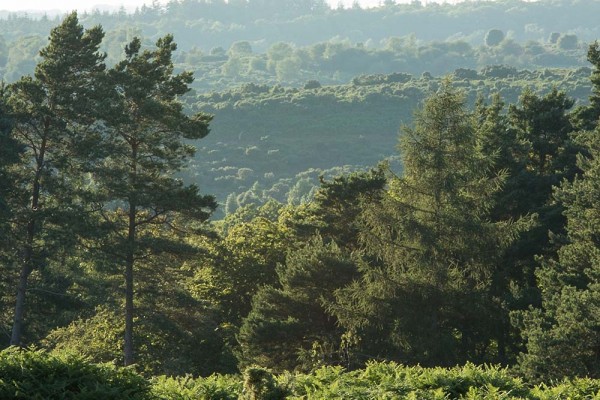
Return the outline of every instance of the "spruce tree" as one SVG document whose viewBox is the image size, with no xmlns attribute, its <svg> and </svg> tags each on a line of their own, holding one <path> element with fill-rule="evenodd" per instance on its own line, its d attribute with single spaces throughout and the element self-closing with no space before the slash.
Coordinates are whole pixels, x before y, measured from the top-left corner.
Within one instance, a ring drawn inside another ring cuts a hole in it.
<svg viewBox="0 0 600 400">
<path fill-rule="evenodd" d="M 474 117 L 466 110 L 463 96 L 447 80 L 437 94 L 428 99 L 416 116 L 414 129 L 405 128 L 400 146 L 405 168 L 401 177 L 390 177 L 389 186 L 380 203 L 367 206 L 362 215 L 361 236 L 365 251 L 365 262 L 358 267 L 363 278 L 337 292 L 337 304 L 331 307 L 350 337 L 354 337 L 361 352 L 371 357 L 381 357 L 428 365 L 450 365 L 467 360 L 489 361 L 495 358 L 495 303 L 490 291 L 492 277 L 503 251 L 519 232 L 519 226 L 508 222 L 491 222 L 490 217 L 493 196 L 502 186 L 504 175 L 490 173 L 493 163 L 484 156 L 478 146 Z"/>
<path fill-rule="evenodd" d="M 187 92 L 193 79 L 190 72 L 175 74 L 172 59 L 176 46 L 172 36 L 168 35 L 157 40 L 155 49 L 143 50 L 140 38 L 135 38 L 125 47 L 125 59 L 109 71 L 109 83 L 114 90 L 109 115 L 103 121 L 105 128 L 103 143 L 106 157 L 95 172 L 94 176 L 97 189 L 97 201 L 102 203 L 103 228 L 106 233 L 104 241 L 99 238 L 103 249 L 112 261 L 123 267 L 125 279 L 125 327 L 124 364 L 129 365 L 134 362 L 133 326 L 134 320 L 134 272 L 151 264 L 152 257 L 164 253 L 186 254 L 193 250 L 183 238 L 191 223 L 205 221 L 216 207 L 213 197 L 200 195 L 195 185 L 186 186 L 175 175 L 196 150 L 188 141 L 202 138 L 207 134 L 210 117 L 200 114 L 189 117 L 183 113 L 183 105 L 179 98 Z"/>
</svg>

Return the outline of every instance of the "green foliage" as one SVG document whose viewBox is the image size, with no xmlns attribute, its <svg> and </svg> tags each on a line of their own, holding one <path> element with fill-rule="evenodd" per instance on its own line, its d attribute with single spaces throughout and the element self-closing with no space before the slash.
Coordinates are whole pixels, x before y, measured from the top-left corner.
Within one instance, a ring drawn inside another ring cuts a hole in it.
<svg viewBox="0 0 600 400">
<path fill-rule="evenodd" d="M 564 206 L 564 214 L 567 219 L 566 237 L 557 237 L 556 241 L 562 244 L 556 257 L 546 257 L 542 259 L 542 266 L 537 272 L 538 286 L 541 291 L 542 303 L 540 308 L 526 311 L 520 314 L 522 334 L 526 342 L 527 352 L 521 355 L 519 366 L 521 372 L 531 381 L 538 381 L 566 377 L 600 377 L 599 358 L 597 349 L 599 321 L 597 317 L 600 304 L 599 278 L 600 254 L 597 238 L 600 215 L 597 199 L 600 179 L 600 143 L 597 131 L 580 134 L 579 141 L 584 144 L 587 154 L 578 156 L 578 165 L 584 173 L 572 182 L 564 181 L 554 195 L 555 199 Z"/>
<path fill-rule="evenodd" d="M 407 367 L 393 363 L 381 363 L 371 362 L 364 369 L 346 373 L 339 369 L 325 368 L 315 371 L 313 375 L 296 376 L 294 395 L 289 398 L 317 399 L 322 398 L 340 399 L 347 398 L 377 398 L 390 399 L 395 398 L 418 399 L 469 399 L 526 398 L 529 391 L 521 380 L 511 377 L 506 370 L 496 367 L 478 367 L 471 364 L 448 369 L 438 368 L 427 369 L 420 367 Z"/>
<path fill-rule="evenodd" d="M 52 349 L 52 354 L 77 354 L 94 363 L 111 363 L 115 365 L 122 365 L 123 361 L 121 346 L 121 340 L 124 330 L 122 320 L 116 313 L 104 307 L 98 307 L 95 314 L 90 318 L 77 320 L 65 327 L 55 329 L 42 341 L 42 345 L 46 348 Z"/>
<path fill-rule="evenodd" d="M 0 397 L 4 399 L 113 399 L 148 399 L 150 384 L 130 369 L 118 369 L 110 365 L 99 365 L 91 364 L 84 358 L 72 354 L 51 354 L 41 350 L 21 350 L 13 347 L 0 352 Z"/>
<path fill-rule="evenodd" d="M 257 364 L 268 367 L 280 372 L 297 368 L 308 370 L 317 365 L 345 363 L 341 345 L 341 331 L 334 316 L 326 311 L 327 304 L 333 302 L 335 290 L 347 285 L 356 275 L 355 262 L 350 255 L 346 254 L 334 243 L 325 244 L 320 237 L 315 237 L 307 242 L 303 248 L 288 253 L 285 262 L 277 267 L 278 285 L 260 287 L 252 300 L 252 309 L 243 321 L 238 336 L 241 351 L 240 360 L 242 365 Z"/>
<path fill-rule="evenodd" d="M 360 235 L 367 257 L 359 267 L 360 279 L 335 293 L 337 304 L 330 306 L 342 326 L 359 339 L 358 353 L 365 353 L 371 358 L 380 357 L 427 365 L 451 365 L 466 360 L 493 360 L 495 355 L 490 352 L 498 316 L 491 291 L 491 278 L 498 265 L 499 257 L 524 227 L 509 221 L 491 222 L 488 217 L 494 194 L 499 191 L 505 178 L 501 173 L 489 173 L 493 162 L 479 151 L 473 116 L 466 111 L 463 95 L 446 81 L 437 94 L 427 100 L 422 110 L 417 113 L 415 128 L 405 128 L 400 147 L 402 153 L 404 172 L 401 177 L 391 177 L 388 181 L 389 188 L 380 201 L 366 204 L 361 217 Z"/>
<path fill-rule="evenodd" d="M 244 385 L 242 393 L 239 398 L 241 400 L 282 400 L 287 398 L 287 391 L 280 387 L 277 383 L 274 376 L 266 369 L 258 367 L 248 367 L 244 372 Z"/>
<path fill-rule="evenodd" d="M 228 375 L 212 375 L 205 378 L 193 378 L 189 376 L 175 377 L 159 376 L 151 379 L 151 391 L 152 395 L 165 400 L 189 400 L 193 399 L 212 400 L 237 400 L 242 392 L 243 383 L 238 376 Z"/>
<path fill-rule="evenodd" d="M 62 354 L 51 354 L 37 350 L 21 350 L 10 348 L 0 353 L 0 395 L 4 399 L 145 399 L 186 400 L 198 399 L 215 400 L 251 399 L 255 400 L 294 399 L 358 399 L 367 398 L 390 399 L 534 399 L 538 400 L 595 398 L 600 392 L 600 384 L 597 380 L 589 379 L 564 380 L 554 384 L 548 383 L 533 387 L 525 385 L 522 380 L 513 376 L 505 369 L 494 366 L 482 367 L 467 363 L 464 367 L 440 368 L 407 367 L 394 363 L 371 362 L 364 369 L 348 372 L 340 367 L 322 367 L 309 374 L 289 373 L 276 376 L 261 367 L 248 368 L 242 377 L 233 375 L 214 375 L 204 378 L 159 376 L 146 381 L 130 369 L 101 364 L 91 364 L 81 357 Z"/>
</svg>

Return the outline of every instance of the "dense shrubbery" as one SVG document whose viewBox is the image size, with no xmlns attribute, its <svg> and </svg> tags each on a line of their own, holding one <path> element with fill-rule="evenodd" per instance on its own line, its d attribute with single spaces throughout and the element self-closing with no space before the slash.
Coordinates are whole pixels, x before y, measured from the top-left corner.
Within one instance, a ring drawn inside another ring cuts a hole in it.
<svg viewBox="0 0 600 400">
<path fill-rule="evenodd" d="M 149 383 L 132 369 L 118 368 L 108 364 L 92 364 L 81 357 L 70 353 L 52 354 L 39 350 L 22 350 L 15 348 L 8 348 L 0 353 L 0 399 L 22 399 L 26 400 L 41 399 L 144 399 L 149 398 Z"/>
<path fill-rule="evenodd" d="M 371 362 L 363 369 L 349 372 L 340 367 L 322 367 L 309 374 L 293 373 L 273 375 L 267 370 L 255 367 L 248 368 L 243 376 L 233 375 L 214 375 L 206 378 L 180 377 L 155 377 L 148 381 L 136 374 L 133 370 L 89 363 L 80 357 L 72 355 L 54 355 L 38 350 L 20 350 L 13 348 L 0 352 L 0 399 L 102 399 L 227 400 L 244 399 L 251 400 L 304 399 L 507 399 L 531 399 L 539 400 L 562 399 L 590 399 L 600 395 L 600 380 L 582 379 L 538 386 L 528 386 L 520 378 L 513 376 L 505 369 L 492 366 L 481 367 L 469 364 L 462 367 L 446 368 L 407 367 L 394 363 Z"/>
</svg>

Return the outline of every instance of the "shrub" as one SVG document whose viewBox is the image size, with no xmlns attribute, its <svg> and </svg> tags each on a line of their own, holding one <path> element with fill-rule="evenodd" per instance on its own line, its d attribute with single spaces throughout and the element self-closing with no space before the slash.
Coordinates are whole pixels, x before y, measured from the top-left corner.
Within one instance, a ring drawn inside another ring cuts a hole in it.
<svg viewBox="0 0 600 400">
<path fill-rule="evenodd" d="M 24 350 L 12 347 L 0 352 L 0 399 L 96 399 L 144 399 L 149 397 L 149 385 L 147 381 L 131 369 L 123 368 L 117 368 L 109 364 L 92 364 L 82 357 L 67 353 L 59 354 L 52 354 L 45 351 L 32 349 Z"/>
<path fill-rule="evenodd" d="M 314 89 L 321 88 L 321 84 L 319 81 L 315 80 L 310 80 L 306 82 L 304 86 L 304 89 Z"/>
<path fill-rule="evenodd" d="M 283 388 L 279 386 L 271 372 L 263 368 L 257 367 L 248 367 L 244 373 L 244 385 L 240 400 L 282 400 L 286 398 L 287 391 Z"/>
<path fill-rule="evenodd" d="M 237 400 L 242 392 L 242 382 L 239 376 L 231 375 L 213 375 L 206 378 L 200 378 L 194 379 L 188 376 L 182 377 L 169 377 L 163 376 L 152 379 L 152 394 L 157 398 L 163 400 L 184 400 L 191 399 L 214 400 Z"/>
</svg>

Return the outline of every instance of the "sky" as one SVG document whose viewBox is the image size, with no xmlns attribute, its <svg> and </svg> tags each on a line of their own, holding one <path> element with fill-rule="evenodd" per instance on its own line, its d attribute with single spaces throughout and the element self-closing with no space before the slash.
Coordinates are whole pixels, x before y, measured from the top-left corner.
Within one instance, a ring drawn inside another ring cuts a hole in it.
<svg viewBox="0 0 600 400">
<path fill-rule="evenodd" d="M 128 8 L 132 8 L 146 4 L 151 4 L 153 0 L 0 0 L 0 10 L 15 11 L 40 10 L 53 10 L 70 11 L 76 9 L 80 11 L 85 10 L 89 10 L 105 5 L 118 8 L 122 5 Z M 362 7 L 367 7 L 379 5 L 380 0 L 358 0 Z M 341 0 L 327 0 L 330 5 L 337 6 Z M 350 7 L 354 0 L 342 0 L 341 2 Z M 165 3 L 169 0 L 160 0 L 161 3 Z"/>
</svg>

